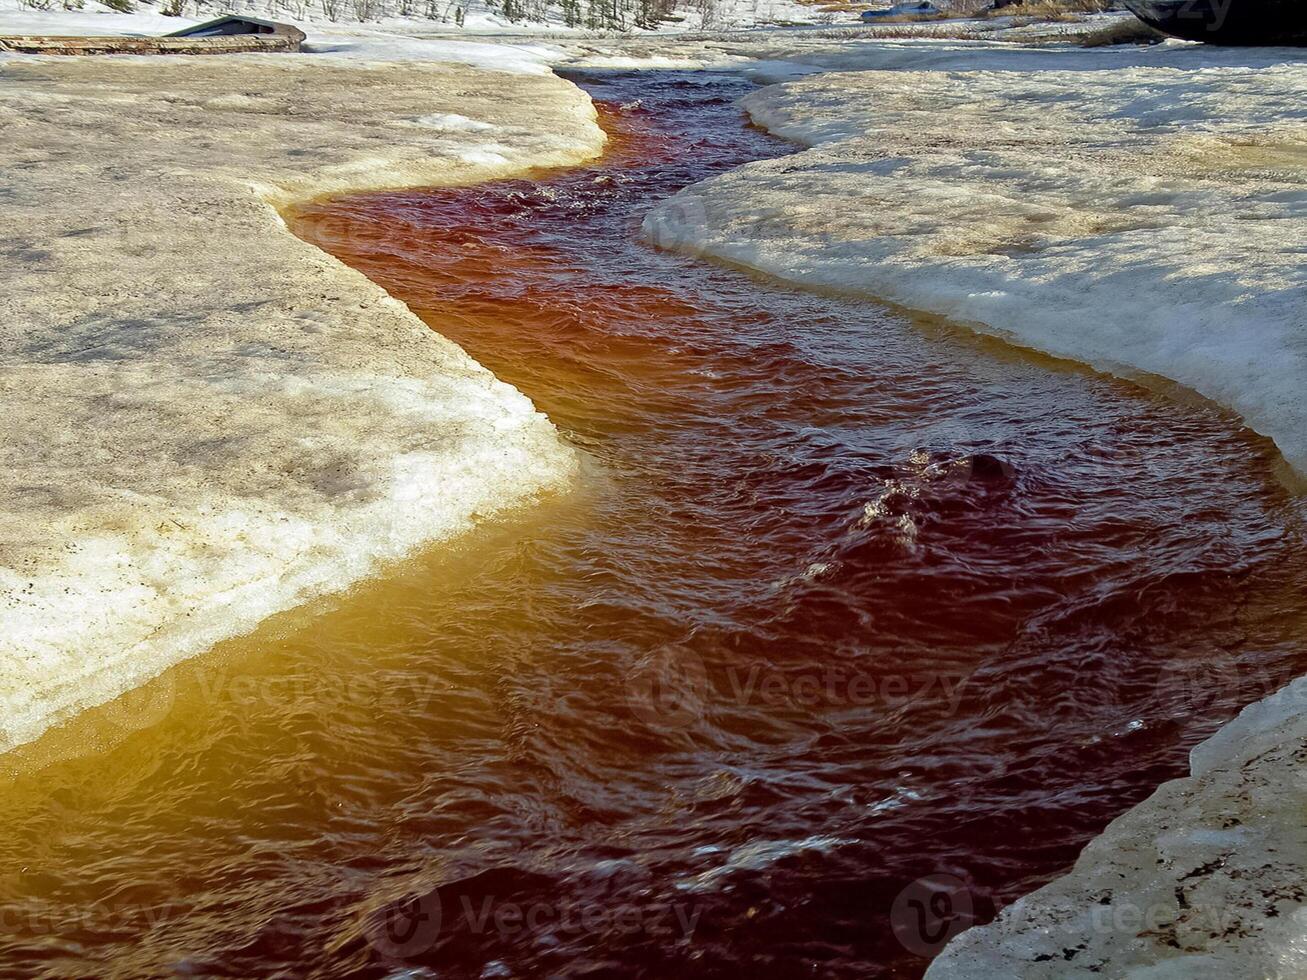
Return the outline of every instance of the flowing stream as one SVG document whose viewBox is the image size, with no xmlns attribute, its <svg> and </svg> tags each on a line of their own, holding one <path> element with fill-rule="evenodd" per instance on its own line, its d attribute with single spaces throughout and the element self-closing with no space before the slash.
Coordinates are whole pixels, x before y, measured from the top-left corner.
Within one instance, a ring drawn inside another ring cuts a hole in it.
<svg viewBox="0 0 1307 980">
<path fill-rule="evenodd" d="M 474 187 L 362 194 L 312 203 L 289 216 L 293 230 L 365 273 L 534 401 L 585 456 L 581 485 L 350 595 L 286 617 L 81 720 L 23 761 L 0 792 L 9 824 L 0 843 L 6 922 L 0 964 L 4 975 L 477 977 L 598 976 L 916 977 L 948 936 L 1068 868 L 1085 842 L 1162 781 L 1185 773 L 1187 748 L 1246 704 L 1307 669 L 1302 641 L 1303 504 L 1273 480 L 1274 448 L 1207 404 L 1165 396 L 897 311 L 789 289 L 733 270 L 661 252 L 638 239 L 642 214 L 683 185 L 790 147 L 748 126 L 736 103 L 748 84 L 731 74 L 651 72 L 583 76 L 614 142 L 593 165 Z"/>
</svg>

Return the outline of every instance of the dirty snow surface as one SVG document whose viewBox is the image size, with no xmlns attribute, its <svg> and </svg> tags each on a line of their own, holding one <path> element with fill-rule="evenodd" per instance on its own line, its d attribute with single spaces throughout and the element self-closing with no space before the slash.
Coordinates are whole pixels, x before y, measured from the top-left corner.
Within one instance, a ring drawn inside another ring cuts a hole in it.
<svg viewBox="0 0 1307 980">
<path fill-rule="evenodd" d="M 1307 778 L 1307 681 L 1306 677 L 1248 709 L 1191 753 L 1192 777 L 1164 784 L 1151 798 L 1117 819 L 1082 851 L 1073 872 L 1011 905 L 993 924 L 961 933 L 931 965 L 925 980 L 1100 980 L 1108 977 L 1135 980 L 1299 980 L 1307 975 L 1307 820 Z"/>
<path fill-rule="evenodd" d="M 1238 412 L 1255 430 L 1274 439 L 1292 466 L 1307 472 L 1307 102 L 1307 54 L 1292 51 L 1234 52 L 1171 44 L 1135 51 L 1030 50 L 1009 45 L 887 44 L 788 54 L 817 67 L 866 69 L 815 75 L 757 91 L 744 104 L 755 122 L 810 149 L 788 158 L 752 164 L 690 189 L 652 213 L 645 230 L 658 244 L 725 259 L 797 282 L 883 298 L 1124 376 L 1163 376 Z"/>
<path fill-rule="evenodd" d="M 325 192 L 371 187 L 467 181 L 582 160 L 599 152 L 603 139 L 588 99 L 574 86 L 546 73 L 505 73 L 452 65 L 357 65 L 296 55 L 191 59 L 2 59 L 0 70 L 0 245 L 6 273 L 0 303 L 0 391 L 6 423 L 0 446 L 0 749 L 32 739 L 55 720 L 118 694 L 274 613 L 345 586 L 426 543 L 451 537 L 486 516 L 566 485 L 574 476 L 575 456 L 524 396 L 496 379 L 362 276 L 287 232 L 274 206 Z M 430 126 L 433 115 L 470 120 L 463 126 Z"/>
</svg>

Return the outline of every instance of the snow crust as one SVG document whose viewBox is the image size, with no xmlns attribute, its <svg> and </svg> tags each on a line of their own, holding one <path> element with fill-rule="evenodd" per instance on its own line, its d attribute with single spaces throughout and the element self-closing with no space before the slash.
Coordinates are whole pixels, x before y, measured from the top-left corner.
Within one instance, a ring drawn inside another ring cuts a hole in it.
<svg viewBox="0 0 1307 980">
<path fill-rule="evenodd" d="M 51 9 L 41 10 L 25 5 L 17 0 L 0 0 L 0 35 L 58 35 L 85 36 L 130 34 L 162 35 L 183 29 L 186 25 L 199 22 L 198 18 L 178 17 L 167 17 L 152 10 L 139 8 L 133 13 L 125 14 L 95 2 L 87 3 L 80 9 L 66 9 L 60 4 L 52 4 Z"/>
<path fill-rule="evenodd" d="M 463 115 L 455 113 L 438 113 L 420 117 L 413 122 L 419 125 L 426 126 L 441 132 L 482 132 L 493 131 L 497 128 L 494 124 L 479 120 L 475 120 Z"/>
<path fill-rule="evenodd" d="M 507 74 L 457 65 L 355 64 L 308 56 L 276 55 L 202 58 L 0 58 L 0 245 L 6 276 L 0 299 L 0 396 L 7 428 L 0 446 L 0 750 L 34 738 L 54 721 L 123 692 L 271 615 L 374 574 L 379 564 L 465 531 L 484 518 L 569 485 L 576 457 L 523 395 L 499 381 L 361 275 L 288 233 L 276 208 L 320 193 L 385 186 L 466 182 L 580 161 L 599 152 L 604 139 L 587 96 L 549 73 Z M 450 121 L 483 120 L 494 133 Z M 436 115 L 444 126 L 412 125 Z"/>
<path fill-rule="evenodd" d="M 467 65 L 487 70 L 520 74 L 549 75 L 551 62 L 559 55 L 557 49 L 547 44 L 536 43 L 480 42 L 409 37 L 399 34 L 359 30 L 324 30 L 316 28 L 301 48 L 307 53 L 330 56 L 333 60 L 342 59 L 373 63 L 390 62 L 437 62 Z"/>
<path fill-rule="evenodd" d="M 1307 823 L 1307 677 L 1249 708 L 1191 753 L 1191 777 L 1166 783 L 1149 799 L 1117 819 L 1083 850 L 1072 872 L 1006 908 L 993 924 L 968 930 L 954 939 L 928 969 L 926 980 L 1071 980 L 1120 976 L 1129 980 L 1186 980 L 1197 977 L 1220 977 L 1232 980 L 1298 980 L 1307 975 Z"/>
<path fill-rule="evenodd" d="M 687 190 L 650 214 L 644 231 L 659 244 L 744 265 L 801 284 L 886 299 L 1124 376 L 1162 375 L 1240 413 L 1250 426 L 1273 439 L 1298 472 L 1307 472 L 1307 328 L 1307 276 L 1301 254 L 1307 239 L 1307 63 L 1302 52 L 1210 52 L 1188 44 L 1125 52 L 1030 49 L 991 44 L 870 42 L 844 51 L 797 50 L 804 64 L 862 69 L 817 75 L 759 90 L 744 102 L 754 122 L 812 149 L 787 158 L 749 165 Z"/>
</svg>

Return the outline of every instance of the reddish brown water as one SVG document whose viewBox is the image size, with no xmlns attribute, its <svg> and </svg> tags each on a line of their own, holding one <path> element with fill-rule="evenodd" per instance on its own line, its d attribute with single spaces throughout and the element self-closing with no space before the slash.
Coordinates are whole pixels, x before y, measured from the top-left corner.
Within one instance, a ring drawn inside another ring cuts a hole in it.
<svg viewBox="0 0 1307 980">
<path fill-rule="evenodd" d="M 171 673 L 141 694 L 153 723 L 88 756 L 17 774 L 6 792 L 4 973 L 244 976 L 918 976 L 946 936 L 1067 868 L 1084 842 L 1164 779 L 1183 773 L 1186 748 L 1245 704 L 1303 670 L 1301 505 L 1270 478 L 1273 450 L 1221 414 L 866 305 L 798 292 L 649 248 L 635 234 L 644 211 L 682 185 L 788 148 L 745 126 L 735 103 L 745 84 L 728 76 L 652 73 L 586 78 L 616 138 L 611 153 L 590 167 L 479 187 L 366 195 L 324 202 L 294 215 L 294 230 L 368 274 L 534 400 L 590 459 L 577 493 L 397 572 L 394 579 Z M 76 728 L 58 754 L 76 756 Z M 114 714 L 81 722 L 112 729 Z"/>
</svg>

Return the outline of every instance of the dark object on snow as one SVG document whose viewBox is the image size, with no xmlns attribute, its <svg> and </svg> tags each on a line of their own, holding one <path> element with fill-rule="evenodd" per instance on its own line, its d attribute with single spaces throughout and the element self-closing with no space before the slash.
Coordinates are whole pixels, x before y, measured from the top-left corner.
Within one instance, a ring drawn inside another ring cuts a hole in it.
<svg viewBox="0 0 1307 980">
<path fill-rule="evenodd" d="M 1302 0 L 1124 0 L 1125 4 L 1136 16 L 1155 29 L 1180 38 L 1216 44 L 1248 46 L 1286 45 L 1297 46 L 1307 45 L 1307 3 Z"/>
<path fill-rule="evenodd" d="M 291 25 L 245 16 L 233 16 L 221 17 L 174 32 L 165 36 L 170 37 L 203 38 L 225 36 L 262 35 L 288 39 L 293 45 L 293 50 L 297 50 L 306 37 L 304 33 Z"/>
<path fill-rule="evenodd" d="M 861 15 L 861 19 L 865 22 L 873 22 L 882 18 L 906 16 L 920 16 L 924 17 L 941 15 L 942 11 L 929 0 L 907 0 L 907 2 L 899 2 L 888 8 L 881 8 L 864 11 Z"/>
<path fill-rule="evenodd" d="M 292 26 L 248 17 L 229 16 L 196 25 L 163 37 L 116 36 L 104 37 L 76 36 L 0 36 L 0 52 L 65 55 L 131 54 L 135 55 L 174 54 L 196 55 L 259 52 L 298 52 L 306 34 Z"/>
</svg>

